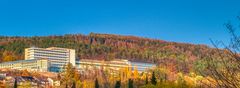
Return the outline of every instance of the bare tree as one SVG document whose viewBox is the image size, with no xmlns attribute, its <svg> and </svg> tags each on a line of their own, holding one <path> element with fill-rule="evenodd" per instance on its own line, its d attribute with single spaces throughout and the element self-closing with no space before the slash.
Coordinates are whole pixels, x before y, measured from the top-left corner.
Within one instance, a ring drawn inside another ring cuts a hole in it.
<svg viewBox="0 0 240 88">
<path fill-rule="evenodd" d="M 226 23 L 228 24 L 225 24 L 231 36 L 230 41 L 231 42 L 227 45 L 224 43 L 220 41 L 221 42 L 213 42 L 211 39 L 212 43 L 216 49 L 212 50 L 212 53 L 208 53 L 208 58 L 205 58 L 205 60 L 207 64 L 207 71 L 203 74 L 206 75 L 211 76 L 214 80 L 213 84 L 211 84 L 211 87 L 231 88 L 240 88 L 240 48 L 240 37 L 238 34 L 237 36 L 237 31 L 240 31 L 240 30 L 235 29 L 231 23 Z M 239 22 L 240 22 L 240 18 L 238 17 Z M 212 86 L 213 85 L 215 86 Z"/>
</svg>

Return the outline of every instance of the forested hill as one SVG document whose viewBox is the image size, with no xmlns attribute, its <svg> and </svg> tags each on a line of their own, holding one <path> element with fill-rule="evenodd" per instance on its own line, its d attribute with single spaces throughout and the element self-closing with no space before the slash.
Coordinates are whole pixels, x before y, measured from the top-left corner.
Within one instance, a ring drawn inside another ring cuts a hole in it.
<svg viewBox="0 0 240 88">
<path fill-rule="evenodd" d="M 46 36 L 24 37 L 6 37 L 4 36 L 0 37 L 0 58 L 1 62 L 16 60 L 24 59 L 24 48 L 32 47 L 33 46 L 45 48 L 46 47 L 56 47 L 71 48 L 76 50 L 77 56 L 80 59 L 106 59 L 108 60 L 116 58 L 121 59 L 128 59 L 134 61 L 143 61 L 155 63 L 160 63 L 169 65 L 173 65 L 177 67 L 181 70 L 187 71 L 191 70 L 193 65 L 198 65 L 198 62 L 200 62 L 201 58 L 205 58 L 206 54 L 211 54 L 213 49 L 208 47 L 204 45 L 197 45 L 181 43 L 170 42 L 159 40 L 143 38 L 131 36 L 126 36 L 106 34 L 98 34 L 92 33 L 88 35 L 74 34 L 75 35 L 54 36 Z"/>
</svg>

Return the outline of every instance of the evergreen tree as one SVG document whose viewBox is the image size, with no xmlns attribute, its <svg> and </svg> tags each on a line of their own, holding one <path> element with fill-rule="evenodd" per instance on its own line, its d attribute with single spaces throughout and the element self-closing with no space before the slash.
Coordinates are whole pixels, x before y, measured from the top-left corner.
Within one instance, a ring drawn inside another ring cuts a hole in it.
<svg viewBox="0 0 240 88">
<path fill-rule="evenodd" d="M 145 83 L 146 84 L 148 84 L 148 76 L 146 76 Z"/>
<path fill-rule="evenodd" d="M 157 83 L 155 75 L 155 74 L 154 70 L 152 74 L 151 83 L 154 85 L 158 84 Z"/>
<path fill-rule="evenodd" d="M 98 78 L 97 80 L 96 78 L 95 83 L 95 88 L 99 88 Z"/>
<path fill-rule="evenodd" d="M 17 78 L 15 78 L 14 84 L 14 88 L 17 88 Z"/>
<path fill-rule="evenodd" d="M 75 69 L 72 65 L 71 63 L 68 63 L 65 68 L 65 71 L 63 73 L 63 79 L 62 77 L 61 81 L 64 85 L 65 83 L 67 87 L 68 83 L 70 85 L 73 85 L 74 81 L 74 77 Z M 72 86 L 70 86 L 70 87 L 71 87 Z"/>
<path fill-rule="evenodd" d="M 115 85 L 115 88 L 121 88 L 121 82 L 119 81 L 117 81 Z"/>
<path fill-rule="evenodd" d="M 134 80 L 130 79 L 128 81 L 128 88 L 133 88 L 133 81 Z"/>
</svg>

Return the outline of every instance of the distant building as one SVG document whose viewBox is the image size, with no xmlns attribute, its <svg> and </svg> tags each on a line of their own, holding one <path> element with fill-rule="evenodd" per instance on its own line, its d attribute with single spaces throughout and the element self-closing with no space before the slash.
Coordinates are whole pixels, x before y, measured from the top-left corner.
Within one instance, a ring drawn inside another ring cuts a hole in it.
<svg viewBox="0 0 240 88">
<path fill-rule="evenodd" d="M 19 88 L 38 88 L 38 83 L 36 79 L 30 76 L 19 76 L 15 77 L 15 80 L 17 80 L 17 84 Z"/>
<path fill-rule="evenodd" d="M 25 51 L 25 60 L 21 60 L 8 62 L 0 63 L 0 68 L 5 68 L 14 69 L 23 70 L 25 69 L 33 71 L 45 71 L 56 72 L 60 72 L 62 71 L 64 66 L 68 63 L 71 63 L 74 67 L 75 65 L 75 58 L 76 60 L 75 54 L 75 50 L 71 49 L 63 48 L 52 47 L 48 48 L 40 48 L 32 47 L 30 48 L 26 48 Z"/>
<path fill-rule="evenodd" d="M 0 73 L 0 78 L 3 78 L 7 77 L 7 73 Z"/>
<path fill-rule="evenodd" d="M 46 59 L 32 59 L 30 60 L 21 60 L 8 62 L 0 63 L 0 68 L 7 68 L 12 69 L 23 70 L 27 69 L 25 70 L 35 71 L 39 71 L 44 72 L 48 71 L 49 65 L 48 60 Z"/>
<path fill-rule="evenodd" d="M 56 79 L 51 78 L 47 78 L 48 81 L 50 85 L 51 86 L 57 87 L 55 86 L 60 86 L 60 81 Z"/>
<path fill-rule="evenodd" d="M 132 72 L 136 67 L 139 72 L 143 72 L 147 70 L 147 69 L 151 69 L 155 67 L 157 65 L 149 63 L 132 62 L 131 62 L 127 60 L 114 60 L 110 61 L 98 60 L 93 60 L 81 59 L 83 60 L 76 61 L 76 68 L 80 70 L 81 71 L 85 71 L 87 69 L 89 70 L 94 69 L 106 69 L 110 70 L 114 72 L 120 70 L 122 68 L 127 68 L 132 69 Z"/>
<path fill-rule="evenodd" d="M 87 68 L 88 70 L 95 69 L 108 69 L 114 71 L 120 70 L 122 68 L 127 68 L 131 66 L 129 61 L 127 60 L 114 60 L 110 61 L 98 60 L 93 60 L 81 59 L 83 60 L 76 61 L 76 68 L 80 70 L 81 71 L 85 71 Z"/>
<path fill-rule="evenodd" d="M 84 72 L 85 70 L 98 69 L 108 69 L 112 71 L 113 73 L 123 68 L 127 68 L 133 70 L 134 70 L 136 67 L 139 72 L 143 72 L 156 66 L 155 64 L 147 63 L 133 62 L 126 60 L 117 59 L 109 61 L 99 60 L 95 60 L 83 59 L 76 61 L 75 52 L 75 50 L 73 49 L 61 48 L 54 47 L 46 48 L 40 48 L 33 47 L 29 48 L 26 48 L 25 51 L 25 60 L 21 60 L 8 62 L 0 63 L 0 68 L 5 68 L 22 70 L 27 69 L 25 70 L 36 71 L 40 71 L 44 72 L 48 71 L 53 72 L 60 72 L 64 70 L 64 66 L 65 66 L 69 63 L 70 63 L 80 71 Z"/>
<path fill-rule="evenodd" d="M 75 65 L 75 58 L 76 60 L 75 54 L 75 50 L 71 49 L 63 48 L 52 47 L 48 48 L 40 48 L 32 47 L 30 48 L 26 48 L 25 51 L 25 59 L 27 60 L 36 59 L 40 59 L 45 58 L 43 59 L 48 59 L 50 63 L 50 67 L 49 70 L 53 72 L 60 72 L 64 66 L 68 63 L 71 63 L 74 67 Z"/>
<path fill-rule="evenodd" d="M 156 64 L 149 63 L 139 62 L 131 62 L 132 69 L 133 69 L 137 68 L 138 72 L 144 72 L 145 71 L 153 68 L 156 67 Z"/>
</svg>

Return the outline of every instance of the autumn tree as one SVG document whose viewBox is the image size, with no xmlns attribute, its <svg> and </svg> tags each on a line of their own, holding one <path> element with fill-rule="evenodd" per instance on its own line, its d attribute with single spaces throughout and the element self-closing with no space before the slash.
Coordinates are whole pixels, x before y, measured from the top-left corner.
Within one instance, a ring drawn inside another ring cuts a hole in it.
<svg viewBox="0 0 240 88">
<path fill-rule="evenodd" d="M 71 87 L 74 86 L 73 84 L 75 80 L 74 79 L 75 68 L 73 67 L 71 63 L 68 63 L 65 67 L 64 71 L 65 70 L 63 73 L 63 78 L 61 79 L 61 83 L 67 85 Z"/>
<path fill-rule="evenodd" d="M 185 78 L 184 80 L 184 75 L 181 73 L 176 74 L 179 75 L 177 77 L 177 81 L 176 79 L 178 87 L 183 88 L 187 88 L 188 86 L 186 83 Z"/>
<path fill-rule="evenodd" d="M 71 88 L 76 88 L 76 84 L 75 80 L 74 80 Z"/>
<path fill-rule="evenodd" d="M 30 76 L 31 74 L 28 70 L 24 69 L 26 70 L 23 70 L 21 76 Z"/>
<path fill-rule="evenodd" d="M 216 87 L 229 88 L 240 88 L 240 54 L 239 56 L 240 48 L 240 37 L 237 32 L 238 30 L 231 23 L 227 23 L 226 26 L 231 36 L 230 42 L 231 43 L 227 45 L 221 41 L 216 42 L 212 41 L 213 45 L 218 49 L 214 50 L 218 52 L 214 52 L 208 55 L 208 58 L 204 59 L 207 64 L 207 70 L 204 74 L 204 75 L 208 75 L 215 79 L 216 83 L 215 85 Z M 220 49 L 219 47 L 224 47 L 224 49 Z M 240 17 L 237 18 L 240 20 Z M 212 85 L 214 85 L 213 83 Z"/>
<path fill-rule="evenodd" d="M 155 84 L 156 86 L 157 82 L 155 75 L 155 72 L 153 70 L 152 75 L 151 82 L 154 86 Z"/>
<path fill-rule="evenodd" d="M 168 71 L 167 70 L 169 69 L 165 68 L 160 67 L 162 68 L 157 68 L 154 70 L 157 78 L 161 81 L 159 82 L 162 82 L 166 80 L 167 80 L 167 75 Z"/>
<path fill-rule="evenodd" d="M 3 56 L 2 54 L 3 60 L 4 62 L 13 61 L 15 60 L 15 54 L 11 52 L 7 51 L 3 52 Z"/>
<path fill-rule="evenodd" d="M 136 79 L 139 77 L 139 73 L 137 67 L 138 66 L 134 66 L 133 76 L 135 80 Z"/>
<path fill-rule="evenodd" d="M 115 58 L 115 54 L 113 53 L 108 53 L 107 56 L 106 60 L 114 60 Z"/>
<path fill-rule="evenodd" d="M 146 86 L 148 83 L 148 76 L 146 75 L 145 82 Z"/>
</svg>

